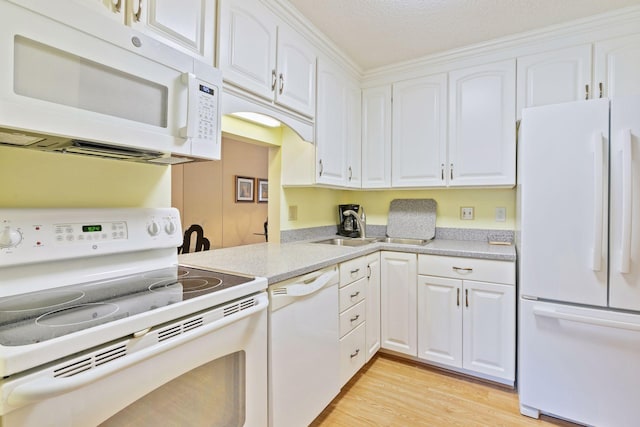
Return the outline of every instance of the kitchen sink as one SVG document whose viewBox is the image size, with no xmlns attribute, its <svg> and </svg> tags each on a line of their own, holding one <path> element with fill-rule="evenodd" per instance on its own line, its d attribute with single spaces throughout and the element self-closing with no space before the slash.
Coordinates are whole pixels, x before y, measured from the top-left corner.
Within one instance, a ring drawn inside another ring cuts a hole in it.
<svg viewBox="0 0 640 427">
<path fill-rule="evenodd" d="M 383 238 L 340 238 L 336 237 L 336 238 L 327 239 L 314 242 L 315 243 L 327 244 L 341 246 L 347 246 L 356 247 L 378 242 L 395 244 L 418 245 L 425 245 L 431 241 L 428 240 L 405 238 L 393 238 L 389 237 Z"/>
<path fill-rule="evenodd" d="M 377 242 L 380 240 L 377 238 L 332 238 L 328 239 L 314 242 L 315 243 L 327 244 L 341 246 L 350 246 L 354 247 L 361 246 Z"/>
<path fill-rule="evenodd" d="M 431 241 L 429 240 L 418 239 L 404 238 L 397 238 L 387 237 L 385 238 L 379 238 L 378 240 L 379 242 L 397 244 L 422 245 L 425 245 Z"/>
</svg>

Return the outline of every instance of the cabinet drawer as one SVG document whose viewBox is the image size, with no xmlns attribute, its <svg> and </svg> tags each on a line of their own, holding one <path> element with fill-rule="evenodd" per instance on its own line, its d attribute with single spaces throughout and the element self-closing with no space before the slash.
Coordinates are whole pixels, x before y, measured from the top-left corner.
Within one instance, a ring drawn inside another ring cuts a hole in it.
<svg viewBox="0 0 640 427">
<path fill-rule="evenodd" d="M 342 312 L 347 309 L 351 307 L 361 301 L 365 299 L 366 287 L 366 280 L 363 278 L 340 289 L 339 292 L 339 312 Z"/>
<path fill-rule="evenodd" d="M 365 321 L 366 305 L 363 301 L 347 310 L 340 315 L 340 337 L 342 337 L 361 324 Z"/>
<path fill-rule="evenodd" d="M 352 376 L 363 366 L 364 366 L 366 354 L 366 344 L 365 325 L 363 324 L 357 328 L 340 340 L 340 372 L 341 386 L 347 383 Z"/>
<path fill-rule="evenodd" d="M 340 288 L 359 279 L 365 277 L 367 270 L 367 265 L 365 257 L 361 257 L 340 264 Z"/>
<path fill-rule="evenodd" d="M 429 255 L 418 255 L 418 274 L 453 278 L 465 280 L 470 280 L 491 282 L 515 285 L 515 262 L 469 258 Z"/>
</svg>

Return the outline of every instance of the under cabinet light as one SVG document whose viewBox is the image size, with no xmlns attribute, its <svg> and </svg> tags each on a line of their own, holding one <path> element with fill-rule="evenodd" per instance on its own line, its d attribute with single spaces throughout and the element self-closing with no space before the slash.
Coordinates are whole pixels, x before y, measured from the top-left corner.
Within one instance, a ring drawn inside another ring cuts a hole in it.
<svg viewBox="0 0 640 427">
<path fill-rule="evenodd" d="M 271 127 L 278 127 L 282 124 L 279 121 L 268 116 L 257 113 L 249 112 L 236 112 L 229 115 L 264 126 Z"/>
</svg>

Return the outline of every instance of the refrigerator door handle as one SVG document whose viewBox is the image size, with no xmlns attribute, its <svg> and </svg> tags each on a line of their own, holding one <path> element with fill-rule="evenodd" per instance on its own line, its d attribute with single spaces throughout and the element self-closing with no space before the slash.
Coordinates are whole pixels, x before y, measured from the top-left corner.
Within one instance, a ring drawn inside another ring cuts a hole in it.
<svg viewBox="0 0 640 427">
<path fill-rule="evenodd" d="M 594 236 L 592 262 L 592 271 L 601 271 L 602 261 L 603 233 L 603 208 L 604 190 L 603 186 L 604 182 L 604 157 L 603 153 L 604 147 L 604 138 L 602 132 L 598 132 L 593 136 L 594 167 Z"/>
<path fill-rule="evenodd" d="M 636 331 L 640 331 L 640 324 L 600 318 L 571 313 L 568 313 L 549 308 L 537 307 L 533 307 L 534 316 L 551 318 L 598 326 Z"/>
<path fill-rule="evenodd" d="M 624 129 L 622 132 L 622 189 L 621 187 L 622 198 L 621 205 L 622 203 L 621 240 L 620 273 L 629 273 L 630 269 L 631 233 L 632 203 L 632 156 L 631 129 Z"/>
</svg>

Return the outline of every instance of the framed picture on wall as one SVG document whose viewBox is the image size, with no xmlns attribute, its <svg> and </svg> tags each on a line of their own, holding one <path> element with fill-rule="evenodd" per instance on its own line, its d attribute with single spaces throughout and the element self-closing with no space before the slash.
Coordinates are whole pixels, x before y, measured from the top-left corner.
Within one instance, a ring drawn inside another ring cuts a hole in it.
<svg viewBox="0 0 640 427">
<path fill-rule="evenodd" d="M 255 179 L 248 177 L 236 176 L 235 185 L 236 202 L 254 202 L 254 187 Z"/>
<path fill-rule="evenodd" d="M 266 179 L 257 179 L 257 199 L 258 203 L 267 203 L 268 201 L 268 180 Z"/>
</svg>

